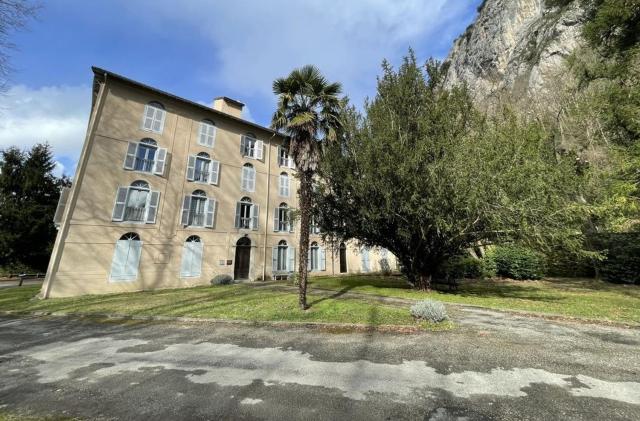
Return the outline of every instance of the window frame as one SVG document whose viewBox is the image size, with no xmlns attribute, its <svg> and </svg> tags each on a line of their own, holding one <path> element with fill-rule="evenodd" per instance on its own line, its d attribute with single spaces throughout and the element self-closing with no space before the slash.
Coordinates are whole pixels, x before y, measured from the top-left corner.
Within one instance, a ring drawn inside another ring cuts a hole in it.
<svg viewBox="0 0 640 421">
<path fill-rule="evenodd" d="M 166 116 L 166 109 L 163 104 L 157 101 L 149 101 L 145 106 L 142 118 L 141 130 L 149 132 L 159 134 L 163 133 Z M 151 123 L 149 128 L 146 127 L 147 119 L 151 119 Z M 153 109 L 153 114 L 151 117 L 149 114 L 149 109 Z M 157 122 L 158 128 L 154 128 Z"/>
</svg>

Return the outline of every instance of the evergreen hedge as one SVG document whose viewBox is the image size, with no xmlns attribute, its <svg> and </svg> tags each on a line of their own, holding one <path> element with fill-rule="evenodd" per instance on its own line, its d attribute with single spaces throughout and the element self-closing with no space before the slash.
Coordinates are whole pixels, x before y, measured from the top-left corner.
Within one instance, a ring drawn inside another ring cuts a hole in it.
<svg viewBox="0 0 640 421">
<path fill-rule="evenodd" d="M 513 245 L 506 245 L 502 246 L 496 246 L 491 252 L 488 258 L 495 262 L 496 271 L 498 275 L 509 278 L 519 280 L 531 280 L 540 279 L 545 275 L 544 258 L 536 252 L 524 247 Z"/>
</svg>

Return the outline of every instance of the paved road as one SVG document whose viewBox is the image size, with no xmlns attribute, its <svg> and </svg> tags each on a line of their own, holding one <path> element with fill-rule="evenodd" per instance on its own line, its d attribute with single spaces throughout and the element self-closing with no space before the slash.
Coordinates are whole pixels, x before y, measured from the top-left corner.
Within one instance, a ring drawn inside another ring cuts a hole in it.
<svg viewBox="0 0 640 421">
<path fill-rule="evenodd" d="M 459 309 L 454 312 L 461 327 L 453 332 L 414 334 L 332 333 L 306 329 L 282 329 L 219 324 L 137 323 L 121 324 L 59 319 L 0 318 L 0 411 L 29 415 L 51 415 L 103 420 L 254 419 L 327 419 L 372 420 L 383 419 L 468 420 L 502 419 L 507 420 L 603 420 L 640 419 L 640 331 L 560 323 L 514 316 L 483 310 Z"/>
</svg>

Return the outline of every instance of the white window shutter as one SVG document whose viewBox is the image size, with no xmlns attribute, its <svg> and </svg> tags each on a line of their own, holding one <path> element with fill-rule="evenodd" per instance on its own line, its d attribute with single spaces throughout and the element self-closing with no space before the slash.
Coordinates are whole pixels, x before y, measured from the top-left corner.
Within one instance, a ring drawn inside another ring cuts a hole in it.
<svg viewBox="0 0 640 421">
<path fill-rule="evenodd" d="M 207 143 L 207 124 L 204 122 L 200 122 L 199 126 L 198 137 L 198 143 L 199 145 L 208 146 Z"/>
<path fill-rule="evenodd" d="M 155 160 L 154 163 L 154 174 L 161 176 L 163 176 L 165 171 L 166 164 L 167 158 L 167 149 L 165 148 L 159 148 L 157 151 L 157 155 Z"/>
<path fill-rule="evenodd" d="M 263 160 L 264 150 L 264 142 L 258 139 L 255 143 L 254 158 L 257 160 Z"/>
<path fill-rule="evenodd" d="M 259 226 L 259 205 L 255 204 L 254 203 L 251 207 L 251 228 L 254 230 L 258 230 Z"/>
<path fill-rule="evenodd" d="M 215 146 L 216 127 L 213 125 L 209 125 L 208 128 L 208 146 L 212 148 Z"/>
<path fill-rule="evenodd" d="M 165 117 L 166 113 L 165 110 L 159 108 L 155 108 L 155 114 L 154 118 L 152 131 L 156 132 L 157 133 L 162 133 L 164 124 Z"/>
<path fill-rule="evenodd" d="M 295 248 L 290 246 L 287 249 L 287 255 L 288 259 L 287 268 L 288 272 L 294 272 L 295 270 Z"/>
<path fill-rule="evenodd" d="M 280 208 L 278 207 L 277 206 L 274 210 L 274 220 L 273 222 L 274 226 L 273 231 L 275 232 L 279 232 L 279 220 Z"/>
<path fill-rule="evenodd" d="M 241 212 L 241 202 L 237 202 L 236 206 L 235 221 L 235 225 L 234 223 L 235 228 L 240 228 Z"/>
<path fill-rule="evenodd" d="M 248 191 L 251 192 L 255 192 L 256 174 L 256 170 L 253 168 L 249 168 L 248 175 L 249 175 L 248 182 Z"/>
<path fill-rule="evenodd" d="M 312 270 L 311 260 L 312 248 L 310 247 L 308 248 L 307 265 L 307 270 L 310 271 Z"/>
<path fill-rule="evenodd" d="M 216 200 L 213 198 L 208 198 L 205 205 L 206 205 L 205 222 L 205 227 L 209 228 L 213 228 L 215 220 L 215 216 Z"/>
<path fill-rule="evenodd" d="M 129 251 L 125 268 L 125 275 L 127 280 L 134 280 L 137 278 L 142 247 L 142 241 L 137 241 L 127 240 L 129 243 Z"/>
<path fill-rule="evenodd" d="M 326 252 L 324 247 L 321 247 L 319 250 L 320 271 L 326 271 Z"/>
<path fill-rule="evenodd" d="M 278 247 L 273 247 L 272 250 L 272 271 L 274 272 L 278 271 L 278 251 L 279 251 Z"/>
<path fill-rule="evenodd" d="M 180 275 L 182 277 L 191 277 L 191 271 L 193 256 L 192 250 L 190 246 L 191 242 L 185 242 L 183 246 Z"/>
<path fill-rule="evenodd" d="M 288 223 L 289 232 L 293 233 L 294 231 L 294 223 L 291 209 L 289 209 L 287 213 L 287 217 Z"/>
<path fill-rule="evenodd" d="M 143 118 L 143 123 L 142 128 L 145 130 L 150 131 L 153 129 L 153 125 L 155 114 L 155 108 L 147 104 L 145 106 Z"/>
<path fill-rule="evenodd" d="M 126 203 L 128 192 L 128 187 L 118 187 L 114 206 L 112 216 L 112 221 L 118 222 L 123 221 Z"/>
<path fill-rule="evenodd" d="M 189 155 L 188 157 L 187 174 L 186 176 L 188 181 L 194 181 L 195 177 L 195 173 L 196 157 L 195 155 Z"/>
<path fill-rule="evenodd" d="M 148 224 L 152 224 L 156 223 L 157 211 L 159 203 L 160 191 L 151 191 L 147 197 L 146 212 L 145 222 Z"/>
<path fill-rule="evenodd" d="M 215 160 L 211 160 L 210 165 L 210 175 L 209 179 L 211 184 L 217 185 L 219 181 L 219 176 L 220 162 Z"/>
<path fill-rule="evenodd" d="M 120 280 L 124 275 L 125 271 L 125 267 L 129 250 L 129 240 L 118 240 L 115 245 L 114 254 L 112 260 L 110 275 L 110 280 Z"/>
<path fill-rule="evenodd" d="M 277 148 L 277 154 L 278 166 L 282 167 L 285 163 L 282 160 L 282 150 L 283 150 L 282 146 L 278 145 Z"/>
<path fill-rule="evenodd" d="M 135 158 L 137 150 L 138 144 L 137 142 L 128 142 L 127 152 L 125 157 L 124 164 L 124 169 L 131 170 L 133 170 L 135 166 Z"/>
<path fill-rule="evenodd" d="M 191 263 L 191 267 L 190 269 L 192 277 L 197 277 L 201 276 L 201 272 L 203 252 L 203 242 L 190 242 L 191 246 L 191 252 L 192 256 Z"/>
<path fill-rule="evenodd" d="M 246 191 L 248 191 L 248 173 L 250 169 L 250 168 L 242 166 L 241 183 L 241 190 Z"/>
<path fill-rule="evenodd" d="M 184 197 L 182 211 L 181 220 L 181 224 L 186 227 L 189 223 L 189 216 L 191 204 L 191 199 L 192 199 L 190 195 L 185 195 Z"/>
<path fill-rule="evenodd" d="M 241 156 L 245 156 L 246 150 L 246 142 L 247 144 L 246 136 L 241 136 L 240 148 L 240 152 Z"/>
</svg>

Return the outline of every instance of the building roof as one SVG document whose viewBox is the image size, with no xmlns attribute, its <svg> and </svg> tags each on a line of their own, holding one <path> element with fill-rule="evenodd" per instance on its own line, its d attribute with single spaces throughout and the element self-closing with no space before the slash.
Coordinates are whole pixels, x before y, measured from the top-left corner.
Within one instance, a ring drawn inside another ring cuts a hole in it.
<svg viewBox="0 0 640 421">
<path fill-rule="evenodd" d="M 96 79 L 114 79 L 133 86 L 150 91 L 157 95 L 163 96 L 171 99 L 206 111 L 244 124 L 276 135 L 284 137 L 284 135 L 272 129 L 234 116 L 226 113 L 198 103 L 161 90 L 107 70 L 92 65 L 92 70 Z M 224 99 L 242 106 L 245 104 L 227 97 L 219 97 L 215 99 Z"/>
</svg>

